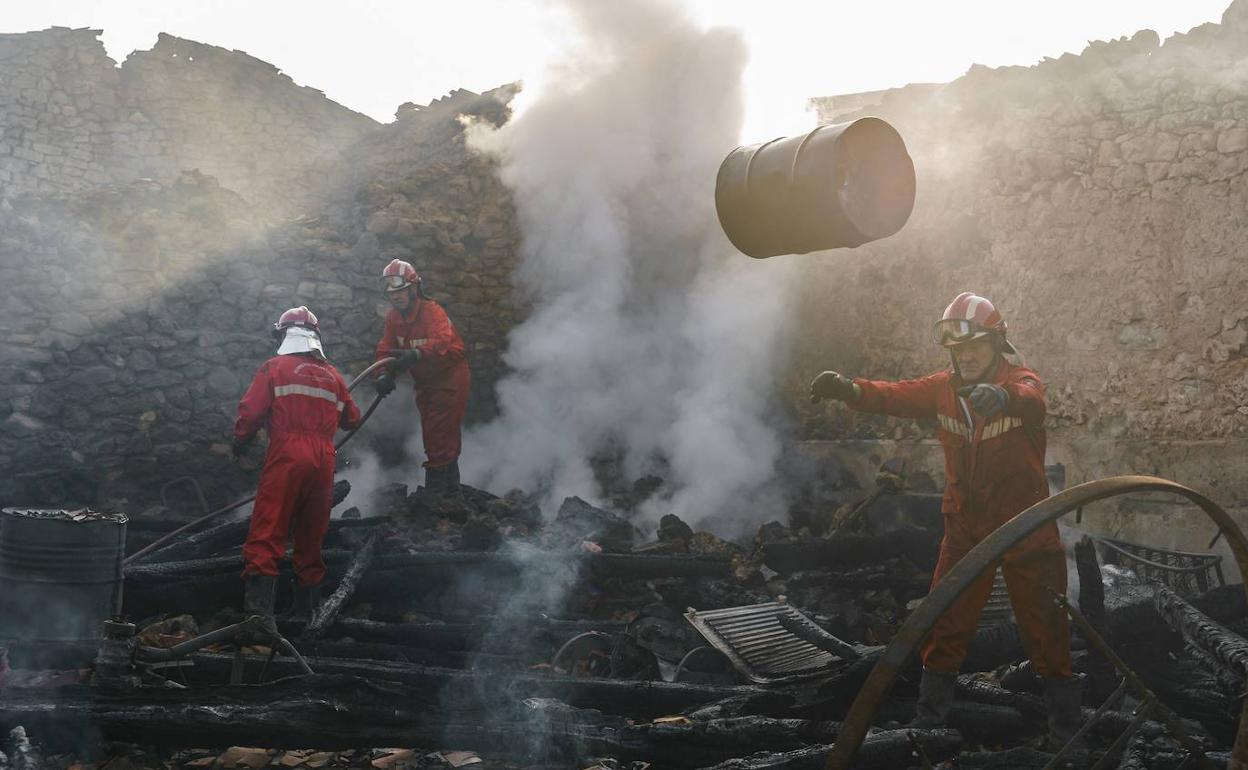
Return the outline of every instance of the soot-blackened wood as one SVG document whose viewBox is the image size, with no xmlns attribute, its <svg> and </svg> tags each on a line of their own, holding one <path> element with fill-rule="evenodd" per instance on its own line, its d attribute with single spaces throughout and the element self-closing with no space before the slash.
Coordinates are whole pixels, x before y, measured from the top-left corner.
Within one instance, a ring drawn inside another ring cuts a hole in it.
<svg viewBox="0 0 1248 770">
<path fill-rule="evenodd" d="M 1236 673 L 1241 680 L 1248 674 L 1248 641 L 1216 622 L 1165 586 L 1156 586 L 1153 606 L 1170 627 L 1181 635 L 1185 642 L 1198 648 L 1221 663 L 1223 667 Z"/>
<path fill-rule="evenodd" d="M 1098 631 L 1104 632 L 1105 624 L 1105 595 L 1103 579 L 1094 541 L 1086 535 L 1075 545 L 1075 559 L 1079 583 L 1079 610 Z"/>
<path fill-rule="evenodd" d="M 1079 584 L 1079 610 L 1103 637 L 1110 638 L 1105 600 L 1105 586 L 1095 542 L 1092 538 L 1085 536 L 1075 546 L 1075 561 Z M 1087 689 L 1093 701 L 1099 703 L 1104 701 L 1119 685 L 1120 677 L 1113 665 L 1102 655 L 1092 655 L 1087 662 L 1088 683 Z"/>
<path fill-rule="evenodd" d="M 674 577 L 727 577 L 731 571 L 731 560 L 727 557 L 712 555 L 680 555 L 620 554 L 603 553 L 589 555 L 587 560 L 593 575 L 602 578 L 633 579 L 644 579 Z"/>
<path fill-rule="evenodd" d="M 1044 723 L 1023 716 L 1017 709 L 1005 706 L 955 700 L 948 717 L 948 725 L 968 738 L 982 742 L 1009 743 L 1017 742 L 1035 732 Z M 876 724 L 891 722 L 906 724 L 915 717 L 915 701 L 891 698 L 883 704 L 875 719 Z"/>
<path fill-rule="evenodd" d="M 997 752 L 991 751 L 966 752 L 959 755 L 957 760 L 958 768 L 977 769 L 981 768 L 995 770 L 1043 770 L 1053 758 L 1053 754 L 1040 751 L 1028 746 L 1021 746 Z"/>
<path fill-rule="evenodd" d="M 439 702 L 460 705 L 469 710 L 496 708 L 498 703 L 517 702 L 534 697 L 555 698 L 580 708 L 592 708 L 636 718 L 649 718 L 676 713 L 736 695 L 760 695 L 766 692 L 755 687 L 586 678 L 494 671 L 478 672 L 386 662 L 334 659 L 319 656 L 314 667 L 318 674 L 359 677 L 378 682 L 393 682 L 420 687 L 439 694 Z M 195 666 L 185 673 L 202 681 L 224 682 L 228 678 L 234 656 L 215 653 L 198 653 L 189 657 Z M 280 657 L 269 665 L 269 677 L 294 676 L 301 672 L 293 661 Z M 247 676 L 258 674 L 264 659 L 251 657 Z"/>
<path fill-rule="evenodd" d="M 331 595 L 314 611 L 312 619 L 304 630 L 302 638 L 312 640 L 319 638 L 336 619 L 356 589 L 360 581 L 373 563 L 379 540 L 379 532 L 373 531 L 362 545 L 350 564 L 346 572 Z"/>
<path fill-rule="evenodd" d="M 474 714 L 449 707 L 436 694 L 413 687 L 322 675 L 257 687 L 219 687 L 196 690 L 149 689 L 106 693 L 81 687 L 23 691 L 0 703 L 0 726 L 22 722 L 59 730 L 49 746 L 73 748 L 75 734 L 90 732 L 107 739 L 150 742 L 154 738 L 172 745 L 261 745 L 274 748 L 337 749 L 373 745 L 449 745 L 490 754 L 541 761 L 553 754 L 580 760 L 606 755 L 690 768 L 762 751 L 792 750 L 813 743 L 826 744 L 835 739 L 839 724 L 753 717 L 711 720 L 694 724 L 629 724 L 623 718 L 554 705 L 537 709 L 527 705 L 494 703 L 490 711 Z"/>
<path fill-rule="evenodd" d="M 1035 719 L 1044 717 L 1047 712 L 1041 697 L 1025 693 L 1014 692 L 999 686 L 988 683 L 971 675 L 961 675 L 957 682 L 957 696 L 967 701 L 989 705 L 1011 708 L 1028 718 Z"/>
<path fill-rule="evenodd" d="M 731 561 L 724 557 L 709 555 L 597 554 L 567 551 L 551 551 L 541 557 L 552 560 L 561 560 L 586 566 L 596 576 L 605 578 L 646 579 L 669 577 L 716 577 L 728 575 Z M 382 572 L 401 573 L 400 577 L 440 576 L 455 571 L 496 571 L 502 574 L 511 574 L 523 567 L 523 561 L 504 551 L 431 551 L 411 554 L 385 554 L 377 556 L 375 569 Z M 235 555 L 137 564 L 126 568 L 127 581 L 151 581 L 237 570 L 239 559 Z M 327 565 L 349 563 L 355 554 L 351 551 L 328 549 L 322 554 Z"/>
<path fill-rule="evenodd" d="M 707 764 L 750 755 L 760 751 L 791 751 L 813 744 L 831 744 L 839 731 L 839 723 L 748 716 L 684 724 L 649 724 L 627 725 L 615 730 L 582 728 L 577 752 L 583 760 L 596 756 L 610 756 L 618 759 L 647 761 L 665 766 L 696 768 Z"/>
<path fill-rule="evenodd" d="M 473 623 L 392 623 L 340 617 L 326 632 L 325 638 L 349 638 L 358 642 L 386 644 L 409 648 L 435 648 L 460 651 L 470 650 L 507 655 L 524 656 L 529 649 L 558 647 L 573 637 L 590 632 L 613 634 L 625 632 L 627 624 L 619 621 L 573 620 L 556 620 L 539 615 L 514 618 L 483 617 Z M 289 638 L 299 638 L 307 624 L 302 621 L 278 618 L 279 630 Z M 244 619 L 241 612 L 227 616 L 230 621 L 236 622 Z"/>
<path fill-rule="evenodd" d="M 515 650 L 509 655 L 475 652 L 437 647 L 417 647 L 380 643 L 318 639 L 314 641 L 300 641 L 297 646 L 301 654 L 311 663 L 314 670 L 316 661 L 322 657 L 349 660 L 387 662 L 434 667 L 461 668 L 471 668 L 475 670 L 510 670 L 531 665 L 536 662 L 523 656 L 524 649 Z"/>
<path fill-rule="evenodd" d="M 763 545 L 763 560 L 765 565 L 783 575 L 806 570 L 843 571 L 897 557 L 904 556 L 921 569 L 933 569 L 938 555 L 940 532 L 928 529 L 902 528 L 882 534 L 854 534 L 828 539 L 774 542 Z"/>
<path fill-rule="evenodd" d="M 962 671 L 990 671 L 1004 665 L 1025 659 L 1026 655 L 1016 624 L 1011 623 L 1003 623 L 983 629 L 979 629 L 969 643 L 967 656 L 962 666 Z"/>
<path fill-rule="evenodd" d="M 442 708 L 435 693 L 391 683 L 371 682 L 350 677 L 317 676 L 280 682 L 261 687 L 248 686 L 179 690 L 156 688 L 111 692 L 79 687 L 42 690 L 7 691 L 0 701 L 0 727 L 16 724 L 39 725 L 41 741 L 50 746 L 74 748 L 86 734 L 112 740 L 150 743 L 155 739 L 166 745 L 257 745 L 276 748 L 308 747 L 338 749 L 374 745 L 441 746 L 445 735 L 454 735 L 462 740 L 475 735 L 472 743 L 484 750 L 505 750 L 525 737 L 524 725 L 474 721 L 473 716 Z"/>
<path fill-rule="evenodd" d="M 932 762 L 940 762 L 955 755 L 963 742 L 961 737 L 955 730 L 893 730 L 876 733 L 866 738 L 858 750 L 853 766 L 857 770 L 894 770 L 915 765 L 914 748 L 917 743 Z M 745 757 L 731 759 L 711 766 L 708 770 L 823 770 L 833 746 L 824 744 L 781 753 L 761 753 Z"/>
<path fill-rule="evenodd" d="M 206 557 L 228 548 L 242 545 L 246 537 L 250 523 L 250 515 L 234 513 L 227 520 L 198 532 L 191 533 L 150 554 L 137 564 L 154 565 L 163 562 L 181 561 Z"/>
</svg>

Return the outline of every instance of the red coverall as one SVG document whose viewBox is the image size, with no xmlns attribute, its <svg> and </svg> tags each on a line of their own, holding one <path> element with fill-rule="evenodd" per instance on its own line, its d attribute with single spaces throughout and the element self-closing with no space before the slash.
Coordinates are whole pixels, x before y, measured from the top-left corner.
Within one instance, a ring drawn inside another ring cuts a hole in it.
<svg viewBox="0 0 1248 770">
<path fill-rule="evenodd" d="M 955 392 L 965 384 L 951 371 L 939 372 L 920 379 L 896 382 L 854 381 L 862 390 L 861 398 L 848 404 L 852 409 L 901 417 L 938 419 L 938 437 L 944 451 L 947 482 L 942 505 L 945 531 L 933 580 L 933 586 L 975 545 L 1012 517 L 1049 495 L 1044 466 L 1046 439 L 1043 423 L 1046 411 L 1043 385 L 1035 372 L 1000 359 L 996 370 L 982 382 L 1003 386 L 1010 398 L 1006 411 L 990 418 L 978 414 Z M 1067 586 L 1066 559 L 1055 522 L 1051 522 L 1006 553 L 1001 565 L 1022 640 L 1037 673 L 1046 677 L 1071 677 L 1069 617 L 1053 603 L 1049 589 L 1065 594 Z M 992 568 L 971 585 L 937 622 L 921 653 L 926 670 L 941 673 L 958 672 L 991 589 L 995 572 Z"/>
<path fill-rule="evenodd" d="M 470 381 L 470 375 L 463 342 L 443 308 L 435 301 L 415 295 L 405 314 L 391 307 L 386 317 L 383 334 L 376 348 L 376 359 L 399 355 L 408 350 L 421 350 L 422 357 L 409 370 L 414 383 L 416 404 L 420 415 L 422 432 L 427 458 L 423 465 L 427 468 L 442 468 L 457 460 L 461 451 L 461 427 L 466 410 Z"/>
<path fill-rule="evenodd" d="M 278 562 L 285 554 L 287 538 L 293 534 L 293 567 L 301 586 L 318 585 L 326 574 L 321 549 L 330 518 L 336 451 L 332 440 L 338 427 L 349 431 L 360 424 L 360 413 L 336 367 L 308 353 L 274 356 L 261 366 L 239 405 L 233 433 L 238 440 L 249 441 L 268 419 L 270 440 L 243 552 L 244 575 L 278 575 Z"/>
</svg>

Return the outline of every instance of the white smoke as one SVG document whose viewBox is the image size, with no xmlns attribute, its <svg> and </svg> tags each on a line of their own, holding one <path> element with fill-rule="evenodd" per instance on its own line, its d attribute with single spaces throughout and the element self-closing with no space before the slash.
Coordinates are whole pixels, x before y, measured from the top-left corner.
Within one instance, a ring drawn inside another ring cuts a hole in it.
<svg viewBox="0 0 1248 770">
<path fill-rule="evenodd" d="M 533 306 L 531 316 L 511 333 L 506 360 L 514 373 L 498 384 L 501 417 L 468 435 L 462 462 L 466 480 L 499 491 L 515 487 L 543 492 L 547 512 L 566 495 L 600 496 L 590 460 L 605 455 L 622 458 L 624 472 L 635 477 L 656 470 L 669 482 L 661 498 L 647 504 L 651 516 L 671 511 L 694 523 L 714 517 L 721 527 L 773 514 L 780 497 L 772 480 L 780 448 L 772 385 L 783 364 L 790 321 L 786 294 L 791 271 L 778 260 L 758 263 L 734 251 L 718 229 L 712 196 L 719 162 L 737 144 L 742 114 L 741 78 L 747 51 L 735 30 L 698 28 L 673 2 L 656 0 L 622 3 L 567 0 L 584 38 L 551 71 L 524 111 L 498 131 L 475 125 L 469 137 L 475 147 L 499 157 L 503 181 L 512 188 L 524 239 L 517 283 Z"/>
</svg>

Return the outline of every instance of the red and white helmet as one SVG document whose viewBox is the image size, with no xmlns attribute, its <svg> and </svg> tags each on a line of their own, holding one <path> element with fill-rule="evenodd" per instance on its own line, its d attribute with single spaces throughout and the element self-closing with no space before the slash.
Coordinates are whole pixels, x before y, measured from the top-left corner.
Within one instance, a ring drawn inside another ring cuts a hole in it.
<svg viewBox="0 0 1248 770">
<path fill-rule="evenodd" d="M 421 281 L 420 275 L 411 264 L 405 261 L 395 258 L 384 268 L 382 276 L 387 292 L 398 291 L 414 285 L 418 286 Z"/>
<path fill-rule="evenodd" d="M 302 353 L 312 353 L 323 360 L 325 357 L 320 339 L 318 318 L 305 305 L 285 311 L 274 325 L 274 335 L 280 339 L 280 344 L 276 354 L 283 355 Z"/>
<path fill-rule="evenodd" d="M 300 327 L 313 330 L 319 333 L 319 322 L 314 313 L 305 306 L 285 310 L 274 325 L 275 330 L 280 332 L 292 327 Z"/>
<path fill-rule="evenodd" d="M 1007 324 L 993 303 L 988 299 L 970 292 L 963 292 L 956 297 L 945 310 L 941 320 L 937 322 L 934 328 L 934 341 L 942 346 L 951 347 L 992 334 L 998 339 L 1003 352 L 1012 353 L 1017 352 L 1006 338 L 1007 332 Z"/>
</svg>

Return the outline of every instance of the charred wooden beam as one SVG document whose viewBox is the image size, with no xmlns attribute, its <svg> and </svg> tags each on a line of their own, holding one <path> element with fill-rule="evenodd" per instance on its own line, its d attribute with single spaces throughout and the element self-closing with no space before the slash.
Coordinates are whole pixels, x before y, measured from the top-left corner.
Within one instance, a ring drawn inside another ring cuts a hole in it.
<svg viewBox="0 0 1248 770">
<path fill-rule="evenodd" d="M 792 752 L 812 743 L 827 744 L 835 739 L 839 725 L 802 720 L 748 717 L 668 724 L 630 724 L 622 718 L 548 703 L 496 704 L 484 719 L 450 707 L 434 692 L 408 686 L 370 682 L 348 677 L 316 676 L 259 687 L 217 687 L 198 690 L 141 689 L 105 693 L 80 687 L 18 693 L 0 703 L 0 726 L 23 722 L 57 730 L 52 746 L 72 745 L 73 729 L 88 727 L 110 740 L 149 740 L 158 734 L 163 742 L 197 745 L 241 744 L 285 748 L 339 749 L 364 745 L 452 745 L 494 755 L 544 761 L 552 754 L 578 760 L 601 755 L 660 762 L 665 766 L 691 768 L 766 751 Z M 903 744 L 894 740 L 866 749 L 877 760 L 864 767 L 894 767 L 883 760 L 900 758 Z M 920 742 L 927 743 L 928 734 L 919 732 Z M 938 747 L 932 756 L 945 755 Z"/>
<path fill-rule="evenodd" d="M 902 528 L 883 534 L 849 534 L 830 539 L 776 542 L 765 544 L 762 549 L 764 565 L 784 575 L 806 570 L 821 570 L 843 571 L 901 556 L 905 557 L 922 569 L 933 569 L 938 553 L 939 533 L 931 530 L 914 528 Z"/>
<path fill-rule="evenodd" d="M 317 656 L 315 668 L 318 674 L 358 677 L 381 683 L 390 682 L 417 686 L 430 693 L 440 693 L 439 701 L 478 709 L 498 703 L 519 701 L 533 697 L 555 698 L 580 708 L 592 708 L 636 718 L 649 718 L 676 713 L 736 695 L 761 695 L 767 691 L 752 686 L 723 686 L 643 680 L 621 680 L 493 671 L 479 672 L 387 662 L 335 659 Z M 234 656 L 217 653 L 198 653 L 190 657 L 195 678 L 219 682 L 227 680 Z M 271 677 L 293 676 L 301 673 L 294 662 L 279 658 L 269 665 Z"/>
<path fill-rule="evenodd" d="M 303 639 L 316 639 L 323 635 L 325 631 L 336 619 L 347 601 L 351 597 L 360 581 L 373 563 L 379 539 L 379 532 L 373 531 L 352 560 L 346 572 L 332 594 L 314 612 L 311 620 L 303 632 Z"/>
<path fill-rule="evenodd" d="M 916 745 L 933 762 L 943 761 L 955 755 L 963 742 L 961 737 L 955 730 L 894 730 L 875 733 L 864 740 L 856 756 L 854 766 L 857 770 L 894 769 L 915 766 Z M 742 758 L 735 758 L 712 766 L 709 770 L 823 770 L 834 746 L 824 744 L 781 753 L 765 752 Z"/>
<path fill-rule="evenodd" d="M 1075 559 L 1079 583 L 1079 609 L 1093 626 L 1103 630 L 1105 626 L 1105 596 L 1103 579 L 1094 541 L 1086 535 L 1075 545 Z"/>
<path fill-rule="evenodd" d="M 622 621 L 560 620 L 539 616 L 516 618 L 484 617 L 473 623 L 388 623 L 362 619 L 340 618 L 326 632 L 326 637 L 349 637 L 360 642 L 383 643 L 407 647 L 436 647 L 455 650 L 481 650 L 493 652 L 516 652 L 516 645 L 538 643 L 557 646 L 578 635 L 589 632 L 622 633 L 628 625 Z M 279 629 L 289 636 L 300 636 L 305 625 L 299 621 L 283 621 L 279 620 Z"/>
<path fill-rule="evenodd" d="M 982 742 L 1009 744 L 1023 739 L 1036 732 L 1038 726 L 1044 723 L 1026 717 L 1014 707 L 955 700 L 948 717 L 948 726 L 959 731 L 963 736 Z M 883 704 L 877 716 L 877 723 L 887 726 L 889 722 L 908 724 L 915 716 L 915 701 L 900 699 L 891 699 Z"/>
<path fill-rule="evenodd" d="M 227 520 L 203 530 L 191 533 L 150 554 L 142 564 L 147 565 L 154 565 L 158 563 L 200 558 L 208 556 L 230 547 L 241 546 L 245 540 L 250 524 L 250 514 L 235 514 Z M 128 569 L 140 566 L 136 564 Z"/>
<path fill-rule="evenodd" d="M 1248 672 L 1248 641 L 1213 620 L 1167 588 L 1159 585 L 1155 587 L 1154 606 L 1159 614 L 1172 629 L 1181 635 L 1186 643 L 1197 648 L 1243 679 Z"/>
<path fill-rule="evenodd" d="M 730 573 L 730 558 L 713 555 L 621 554 L 569 552 L 549 552 L 541 558 L 584 564 L 596 576 L 607 578 L 646 579 L 669 577 L 720 577 Z M 429 573 L 441 575 L 453 570 L 494 569 L 508 574 L 521 568 L 522 562 L 506 551 L 431 551 L 422 553 L 378 555 L 375 567 L 377 571 L 410 573 L 414 577 Z M 239 559 L 233 556 L 128 565 L 125 572 L 127 580 L 143 583 L 238 570 Z M 354 555 L 351 551 L 327 549 L 323 555 L 327 565 L 339 565 L 349 562 Z"/>
<path fill-rule="evenodd" d="M 693 768 L 765 750 L 781 751 L 834 741 L 839 727 L 838 723 L 776 718 L 753 715 L 736 717 L 634 724 L 623 718 L 594 710 L 578 709 L 550 699 L 528 699 L 523 703 L 535 732 L 550 736 L 567 754 L 585 760 L 595 757 L 609 756 L 622 761 L 640 760 L 668 766 Z"/>
<path fill-rule="evenodd" d="M 125 613 L 136 618 L 172 612 L 192 612 L 201 607 L 237 606 L 241 600 L 240 559 L 236 555 L 186 561 L 132 565 L 126 569 Z M 362 600 L 407 603 L 446 588 L 460 589 L 469 584 L 465 577 L 505 581 L 520 573 L 525 564 L 506 552 L 427 552 L 412 554 L 379 554 L 356 590 Z M 727 568 L 728 561 L 718 557 L 599 554 L 551 552 L 540 558 L 567 561 L 575 567 L 617 575 L 664 575 L 677 578 L 695 578 Z M 353 551 L 327 550 L 324 555 L 330 581 L 340 579 L 353 557 Z M 424 589 L 412 593 L 412 586 Z M 283 575 L 289 571 L 288 565 L 283 567 Z"/>
<path fill-rule="evenodd" d="M 600 578 L 643 579 L 678 577 L 727 577 L 731 572 L 731 560 L 727 557 L 712 555 L 682 555 L 601 553 L 588 555 L 587 560 L 592 574 Z"/>
</svg>

